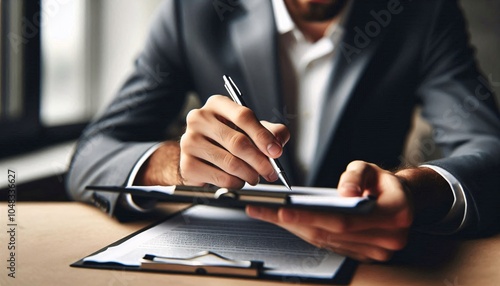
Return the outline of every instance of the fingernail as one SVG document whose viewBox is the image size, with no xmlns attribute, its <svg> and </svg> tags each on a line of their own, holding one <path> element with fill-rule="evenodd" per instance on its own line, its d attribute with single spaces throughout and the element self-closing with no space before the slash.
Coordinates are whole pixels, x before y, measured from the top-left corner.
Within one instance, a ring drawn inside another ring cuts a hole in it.
<svg viewBox="0 0 500 286">
<path fill-rule="evenodd" d="M 353 195 L 361 195 L 361 193 L 362 193 L 360 188 L 358 185 L 351 183 L 345 183 L 340 187 L 343 192 Z"/>
<path fill-rule="evenodd" d="M 273 142 L 267 146 L 267 149 L 270 155 L 273 156 L 277 156 L 279 155 L 281 151 L 281 147 L 276 143 Z"/>
<path fill-rule="evenodd" d="M 294 211 L 286 209 L 282 209 L 282 218 L 283 222 L 288 223 L 292 223 L 296 221 L 296 217 L 297 217 Z"/>
<path fill-rule="evenodd" d="M 277 180 L 279 179 L 277 178 L 279 178 L 277 173 L 273 170 L 273 172 L 269 175 L 268 176 L 268 181 L 273 182 Z"/>
</svg>

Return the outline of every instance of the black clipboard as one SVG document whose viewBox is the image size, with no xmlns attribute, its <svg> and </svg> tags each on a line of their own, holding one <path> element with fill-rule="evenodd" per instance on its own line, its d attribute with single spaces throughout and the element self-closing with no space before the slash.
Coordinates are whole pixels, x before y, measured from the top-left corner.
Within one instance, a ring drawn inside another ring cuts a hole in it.
<svg viewBox="0 0 500 286">
<path fill-rule="evenodd" d="M 70 265 L 71 267 L 92 269 L 149 272 L 168 274 L 175 274 L 239 278 L 248 279 L 271 280 L 286 282 L 290 282 L 294 284 L 301 283 L 334 284 L 345 285 L 350 283 L 359 262 L 346 257 L 340 267 L 327 278 L 322 278 L 310 277 L 302 275 L 289 275 L 285 276 L 277 275 L 270 275 L 265 273 L 266 265 L 264 261 L 235 261 L 217 254 L 210 251 L 205 251 L 193 257 L 187 257 L 183 259 L 176 259 L 180 262 L 170 261 L 167 263 L 162 263 L 161 259 L 172 259 L 167 257 L 160 257 L 145 253 L 140 266 L 130 266 L 117 263 L 103 263 L 84 261 L 85 258 L 98 254 L 107 250 L 108 248 L 118 246 L 137 235 L 177 216 L 181 216 L 188 210 L 185 209 L 164 219 L 152 224 L 125 237 L 86 256 Z M 190 263 L 186 264 L 185 262 L 196 261 L 199 257 L 210 256 L 210 255 L 218 257 L 227 262 L 222 265 L 201 265 L 198 267 L 190 267 Z M 235 265 L 240 263 L 249 263 L 247 266 Z M 159 257 L 160 261 L 154 259 Z"/>
<path fill-rule="evenodd" d="M 179 202 L 210 205 L 226 207 L 244 207 L 247 205 L 253 205 L 271 207 L 286 207 L 318 211 L 347 213 L 354 214 L 367 214 L 373 209 L 376 203 L 376 198 L 371 196 L 363 197 L 341 197 L 335 195 L 333 191 L 329 192 L 323 188 L 305 187 L 294 187 L 294 191 L 290 191 L 286 189 L 272 188 L 267 185 L 259 185 L 245 189 L 233 189 L 221 188 L 213 186 L 200 187 L 188 186 L 130 186 L 126 187 L 120 186 L 87 186 L 85 190 L 94 191 L 100 191 L 120 193 L 128 193 L 134 196 L 149 198 L 161 201 L 174 202 Z"/>
</svg>

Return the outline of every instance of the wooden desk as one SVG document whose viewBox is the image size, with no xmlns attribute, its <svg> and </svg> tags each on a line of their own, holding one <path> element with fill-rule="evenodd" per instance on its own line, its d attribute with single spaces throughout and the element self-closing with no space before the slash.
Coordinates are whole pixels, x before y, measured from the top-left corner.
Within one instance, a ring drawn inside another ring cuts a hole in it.
<svg viewBox="0 0 500 286">
<path fill-rule="evenodd" d="M 129 223 L 118 223 L 93 207 L 78 203 L 18 203 L 16 217 L 17 221 L 16 254 L 16 279 L 7 277 L 6 256 L 8 259 L 7 244 L 7 202 L 0 202 L 0 285 L 165 285 L 181 286 L 186 285 L 287 285 L 281 282 L 179 275 L 73 268 L 68 265 L 87 255 L 147 225 L 154 220 Z M 442 286 L 489 285 L 500 285 L 500 235 L 490 238 L 465 241 L 456 241 L 440 238 L 420 236 L 411 242 L 407 250 L 397 255 L 394 262 L 387 264 L 364 264 L 359 266 L 352 280 L 352 285 L 438 285 Z"/>
</svg>

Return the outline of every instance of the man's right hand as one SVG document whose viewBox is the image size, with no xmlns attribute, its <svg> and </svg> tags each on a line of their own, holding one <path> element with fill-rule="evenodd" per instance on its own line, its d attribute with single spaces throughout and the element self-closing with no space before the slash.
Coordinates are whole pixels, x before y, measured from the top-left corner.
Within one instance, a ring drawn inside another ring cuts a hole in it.
<svg viewBox="0 0 500 286">
<path fill-rule="evenodd" d="M 265 121 L 259 122 L 254 114 L 249 108 L 238 105 L 226 96 L 213 95 L 202 108 L 191 110 L 187 116 L 187 123 L 186 130 L 179 144 L 170 141 L 155 151 L 142 168 L 135 183 L 151 185 L 156 184 L 168 185 L 179 184 L 198 186 L 210 184 L 228 188 L 241 188 L 245 182 L 254 185 L 259 182 L 259 175 L 270 182 L 278 180 L 278 175 L 271 166 L 268 158 L 279 158 L 282 153 L 282 147 L 289 139 L 290 135 L 287 128 L 282 124 L 273 124 Z"/>
</svg>

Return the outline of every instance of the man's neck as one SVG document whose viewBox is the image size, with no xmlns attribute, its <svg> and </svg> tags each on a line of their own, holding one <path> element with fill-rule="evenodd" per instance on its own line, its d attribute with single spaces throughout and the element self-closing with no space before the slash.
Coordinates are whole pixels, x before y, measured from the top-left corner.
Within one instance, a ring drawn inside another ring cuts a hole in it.
<svg viewBox="0 0 500 286">
<path fill-rule="evenodd" d="M 298 1 L 290 0 L 284 0 L 285 5 L 288 11 L 291 18 L 295 24 L 298 29 L 302 32 L 307 41 L 315 42 L 324 37 L 330 25 L 338 23 L 342 17 L 343 12 L 346 8 L 348 1 L 341 1 L 336 3 L 343 6 L 338 6 L 339 10 L 335 12 L 334 16 L 329 19 L 322 20 L 320 19 L 324 17 L 319 16 L 315 17 L 310 14 L 306 13 L 303 6 L 302 7 Z M 306 19 L 304 15 L 308 14 L 307 18 L 316 18 L 319 20 L 315 21 L 310 19 Z M 334 6 L 330 8 L 335 9 Z"/>
<path fill-rule="evenodd" d="M 322 38 L 325 34 L 329 26 L 334 23 L 338 22 L 338 18 L 340 17 L 337 17 L 329 21 L 321 22 L 308 22 L 301 20 L 294 19 L 294 15 L 292 18 L 300 31 L 301 31 L 307 40 L 311 42 L 315 42 Z"/>
</svg>

